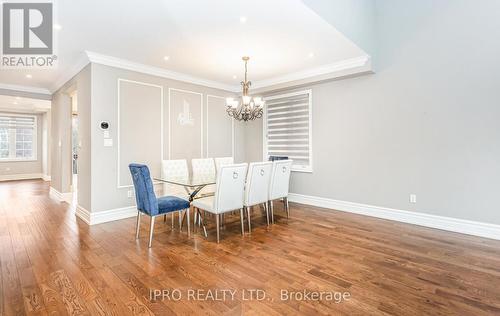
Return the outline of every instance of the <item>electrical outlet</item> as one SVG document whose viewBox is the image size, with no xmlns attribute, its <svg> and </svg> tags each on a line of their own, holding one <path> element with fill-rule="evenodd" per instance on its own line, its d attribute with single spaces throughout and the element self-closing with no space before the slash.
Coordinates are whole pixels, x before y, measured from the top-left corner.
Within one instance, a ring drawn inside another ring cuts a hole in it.
<svg viewBox="0 0 500 316">
<path fill-rule="evenodd" d="M 127 192 L 127 196 L 128 198 L 132 198 L 133 196 L 133 190 L 128 190 Z"/>
<path fill-rule="evenodd" d="M 410 194 L 410 195 L 409 199 L 410 203 L 417 203 L 417 198 L 416 194 Z"/>
</svg>

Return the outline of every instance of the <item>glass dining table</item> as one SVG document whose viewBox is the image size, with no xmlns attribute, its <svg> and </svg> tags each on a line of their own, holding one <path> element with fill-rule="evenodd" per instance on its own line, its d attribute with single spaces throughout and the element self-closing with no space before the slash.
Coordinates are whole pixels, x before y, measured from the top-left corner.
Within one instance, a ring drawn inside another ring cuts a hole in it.
<svg viewBox="0 0 500 316">
<path fill-rule="evenodd" d="M 200 191 L 207 186 L 216 184 L 216 175 L 191 175 L 187 177 L 154 177 L 154 180 L 158 182 L 163 183 L 180 186 L 184 188 L 187 194 L 188 199 L 192 208 L 192 201 L 196 199 L 205 197 L 209 196 L 213 196 L 213 193 L 200 194 Z M 198 208 L 194 212 L 194 225 L 193 230 L 194 230 L 198 222 L 198 226 L 203 226 L 204 236 L 207 237 L 207 233 L 202 214 Z M 182 228 L 182 224 L 184 220 L 185 215 L 179 218 L 179 224 L 181 230 Z M 189 214 L 187 218 L 187 222 L 188 236 L 190 232 Z"/>
</svg>

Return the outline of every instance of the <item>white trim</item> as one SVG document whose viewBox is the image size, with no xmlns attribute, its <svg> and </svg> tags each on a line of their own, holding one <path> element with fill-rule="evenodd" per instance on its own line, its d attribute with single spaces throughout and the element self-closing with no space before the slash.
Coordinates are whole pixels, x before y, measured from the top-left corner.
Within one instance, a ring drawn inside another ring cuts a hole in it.
<svg viewBox="0 0 500 316">
<path fill-rule="evenodd" d="M 42 179 L 43 177 L 44 176 L 40 173 L 35 173 L 31 174 L 18 174 L 4 175 L 0 175 L 0 181 L 12 181 L 19 180 L 38 179 Z"/>
<path fill-rule="evenodd" d="M 42 179 L 45 181 L 51 181 L 51 176 L 49 175 L 42 175 Z"/>
<path fill-rule="evenodd" d="M 312 96 L 312 89 L 306 89 L 304 90 L 296 91 L 288 93 L 272 95 L 268 97 L 264 97 L 264 101 L 277 99 L 282 98 L 292 97 L 298 95 L 308 94 L 308 122 L 309 126 L 308 130 L 309 136 L 309 150 L 307 151 L 309 159 L 309 165 L 305 168 L 300 168 L 297 166 L 292 166 L 291 172 L 296 172 L 313 173 L 313 130 L 312 119 L 313 115 Z M 268 107 L 264 105 L 262 131 L 263 143 L 263 159 L 264 161 L 268 160 L 268 154 L 267 127 Z"/>
<path fill-rule="evenodd" d="M 168 91 L 169 96 L 168 99 L 168 155 L 168 159 L 172 159 L 171 156 L 171 143 L 172 139 L 171 134 L 172 127 L 171 110 L 171 95 L 172 95 L 171 91 L 175 91 L 187 93 L 195 94 L 200 96 L 200 137 L 200 158 L 204 158 L 204 127 L 203 120 L 204 122 L 203 115 L 204 114 L 203 107 L 203 94 L 195 91 L 179 89 L 175 88 L 169 88 Z"/>
<path fill-rule="evenodd" d="M 160 161 L 163 161 L 164 157 L 164 93 L 163 86 L 158 85 L 149 83 L 119 78 L 117 80 L 117 189 L 128 188 L 133 187 L 133 185 L 121 185 L 120 172 L 120 164 L 121 160 L 120 155 L 120 144 L 121 140 L 120 131 L 120 111 L 121 105 L 120 94 L 121 90 L 120 85 L 121 82 L 126 82 L 141 85 L 148 86 L 160 89 L 160 130 L 161 128 L 160 142 L 161 148 Z"/>
<path fill-rule="evenodd" d="M 346 212 L 358 214 L 406 223 L 460 233 L 482 237 L 500 240 L 500 225 L 486 223 L 448 217 L 433 215 L 425 213 L 413 212 L 363 204 L 345 201 L 335 200 L 326 198 L 290 193 L 288 197 L 291 202 L 299 203 Z"/>
<path fill-rule="evenodd" d="M 75 215 L 81 219 L 89 225 L 94 225 L 123 219 L 137 216 L 137 210 L 136 206 L 125 207 L 103 211 L 97 212 L 90 212 L 84 208 L 77 204 L 75 212 Z"/>
<path fill-rule="evenodd" d="M 62 193 L 58 191 L 54 188 L 51 185 L 50 187 L 49 196 L 59 202 L 64 202 L 71 203 L 73 194 L 72 192 L 68 192 Z"/>
<path fill-rule="evenodd" d="M 208 98 L 210 97 L 217 98 L 225 100 L 227 98 L 223 97 L 214 95 L 207 94 L 206 97 L 206 136 L 205 134 L 206 142 L 206 157 L 209 157 L 209 138 L 208 140 L 209 135 L 208 106 Z M 231 147 L 232 145 L 231 151 L 231 155 L 234 160 L 234 154 L 235 150 L 234 145 L 234 132 L 235 134 L 234 127 L 234 118 L 231 118 L 231 122 L 232 126 L 231 127 L 232 131 L 231 138 Z"/>
<path fill-rule="evenodd" d="M 259 89 L 263 89 L 271 87 L 275 85 L 284 84 L 306 79 L 312 79 L 308 83 L 316 81 L 314 79 L 319 76 L 323 76 L 320 80 L 326 80 L 336 78 L 342 75 L 341 72 L 348 70 L 354 70 L 354 73 L 366 72 L 368 69 L 359 69 L 359 71 L 355 68 L 365 68 L 367 67 L 371 69 L 369 56 L 362 56 L 354 58 L 348 59 L 333 63 L 324 65 L 317 67 L 268 79 L 252 82 L 252 87 L 254 90 Z"/>
<path fill-rule="evenodd" d="M 84 68 L 90 63 L 90 59 L 86 53 L 84 53 L 74 62 L 70 68 L 70 69 L 63 73 L 62 74 L 54 83 L 50 88 L 50 93 L 54 93 L 60 89 L 62 87 L 74 77 Z"/>
<path fill-rule="evenodd" d="M 229 91 L 234 91 L 238 87 L 230 85 L 210 80 L 189 75 L 188 74 L 171 71 L 163 68 L 151 66 L 122 59 L 93 52 L 87 51 L 85 52 L 90 62 L 104 65 L 138 72 L 155 76 L 194 84 Z"/>
<path fill-rule="evenodd" d="M 240 86 L 223 83 L 193 76 L 188 74 L 171 71 L 163 68 L 146 65 L 118 58 L 89 51 L 86 51 L 73 65 L 70 69 L 61 75 L 49 89 L 44 88 L 4 84 L 0 84 L 0 89 L 2 89 L 47 95 L 51 95 L 62 87 L 85 67 L 90 63 L 99 64 L 138 72 L 155 76 L 223 90 L 234 92 L 240 92 Z M 308 83 L 314 82 L 315 77 L 322 76 L 322 80 L 337 78 L 345 71 L 350 70 L 354 73 L 361 73 L 371 69 L 369 56 L 363 56 L 355 58 L 349 59 L 281 76 L 253 82 L 253 89 L 266 89 L 274 85 L 290 83 L 300 80 L 310 79 Z"/>
<path fill-rule="evenodd" d="M 34 87 L 18 85 L 13 85 L 0 83 L 0 89 L 10 90 L 15 91 L 31 93 L 37 94 L 41 94 L 51 96 L 52 94 L 50 90 L 43 88 Z"/>
</svg>

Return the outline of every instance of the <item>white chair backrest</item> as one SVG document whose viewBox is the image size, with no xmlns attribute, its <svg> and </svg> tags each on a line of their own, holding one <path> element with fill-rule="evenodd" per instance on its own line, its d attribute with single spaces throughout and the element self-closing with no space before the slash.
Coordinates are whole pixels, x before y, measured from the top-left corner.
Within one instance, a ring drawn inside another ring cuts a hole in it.
<svg viewBox="0 0 500 316">
<path fill-rule="evenodd" d="M 179 178 L 188 178 L 189 176 L 187 161 L 183 159 L 178 159 L 180 160 L 163 160 L 162 163 L 162 178 L 168 179 Z"/>
<path fill-rule="evenodd" d="M 234 164 L 234 160 L 233 157 L 218 157 L 220 158 L 215 158 L 215 163 L 217 172 L 219 170 L 221 166 L 225 165 L 229 165 Z"/>
<path fill-rule="evenodd" d="M 192 166 L 193 176 L 203 175 L 208 176 L 215 176 L 216 174 L 215 166 L 213 158 L 203 158 L 199 159 L 192 159 L 191 164 L 192 162 Z"/>
<path fill-rule="evenodd" d="M 214 210 L 218 213 L 234 210 L 237 210 L 243 208 L 243 199 L 245 182 L 248 164 L 244 163 L 242 164 L 228 165 L 222 166 L 218 172 L 214 202 Z"/>
<path fill-rule="evenodd" d="M 273 164 L 272 162 L 255 162 L 249 164 L 244 199 L 244 205 L 249 206 L 260 204 L 268 201 L 270 181 Z"/>
<path fill-rule="evenodd" d="M 164 179 L 189 179 L 189 172 L 188 168 L 187 161 L 183 159 L 177 160 L 163 160 L 161 168 L 161 177 Z M 184 197 L 187 195 L 184 189 L 177 185 L 167 183 L 163 183 L 163 195 L 172 195 L 180 197 Z"/>
<path fill-rule="evenodd" d="M 273 162 L 273 168 L 271 176 L 270 186 L 269 191 L 269 200 L 272 200 L 288 196 L 289 190 L 289 183 L 291 171 L 292 164 L 293 160 L 278 160 Z"/>
</svg>

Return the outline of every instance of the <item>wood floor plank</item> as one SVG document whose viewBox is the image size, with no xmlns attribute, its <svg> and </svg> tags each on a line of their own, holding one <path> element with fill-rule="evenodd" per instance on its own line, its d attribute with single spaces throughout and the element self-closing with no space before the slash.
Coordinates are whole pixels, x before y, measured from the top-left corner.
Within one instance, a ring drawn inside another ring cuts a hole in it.
<svg viewBox="0 0 500 316">
<path fill-rule="evenodd" d="M 89 227 L 74 215 L 76 207 L 50 199 L 48 182 L 29 180 L 24 181 L 0 182 L 0 315 L 179 315 L 413 315 L 500 315 L 500 241 L 491 240 L 314 207 L 291 203 L 291 219 L 285 219 L 282 203 L 275 203 L 276 224 L 267 227 L 264 214 L 260 208 L 252 208 L 252 234 L 240 235 L 239 215 L 227 215 L 220 245 L 214 241 L 215 229 L 212 217 L 207 217 L 209 238 L 205 239 L 199 232 L 188 238 L 186 232 L 170 228 L 170 219 L 165 223 L 158 219 L 152 249 L 147 248 L 148 223 L 143 221 L 139 240 L 134 239 L 135 218 L 127 219 Z M 351 296 L 345 301 L 281 299 L 282 291 L 346 292 Z M 236 291 L 234 299 L 213 299 L 205 300 L 188 298 L 188 294 L 195 290 L 204 293 L 223 289 Z M 151 299 L 150 295 L 153 290 L 179 290 L 183 299 Z M 249 299 L 243 295 L 253 288 L 264 292 L 265 300 Z"/>
</svg>

